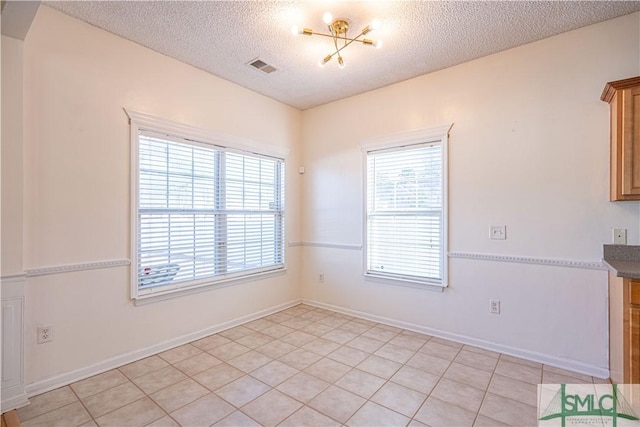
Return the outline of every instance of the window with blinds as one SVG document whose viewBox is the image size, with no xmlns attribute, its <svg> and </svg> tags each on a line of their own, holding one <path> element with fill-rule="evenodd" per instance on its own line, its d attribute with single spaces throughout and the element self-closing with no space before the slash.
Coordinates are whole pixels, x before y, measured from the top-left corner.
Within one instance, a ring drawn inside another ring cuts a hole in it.
<svg viewBox="0 0 640 427">
<path fill-rule="evenodd" d="M 370 151 L 366 155 L 367 173 L 366 206 L 366 273 L 370 275 L 399 279 L 407 281 L 442 285 L 444 273 L 444 259 L 443 146 L 442 141 L 437 142 L 407 145 L 400 147 Z"/>
<path fill-rule="evenodd" d="M 137 254 L 137 285 L 140 294 L 194 286 L 284 268 L 284 163 L 281 159 L 165 135 L 139 130 L 137 141 L 137 241 L 135 247 Z"/>
</svg>

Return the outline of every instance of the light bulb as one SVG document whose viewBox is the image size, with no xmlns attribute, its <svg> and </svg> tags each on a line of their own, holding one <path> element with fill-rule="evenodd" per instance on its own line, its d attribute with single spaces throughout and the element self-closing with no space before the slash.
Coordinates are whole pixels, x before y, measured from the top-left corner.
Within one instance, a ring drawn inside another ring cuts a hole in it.
<svg viewBox="0 0 640 427">
<path fill-rule="evenodd" d="M 378 19 L 373 19 L 370 25 L 371 29 L 372 30 L 376 30 L 380 28 L 381 24 L 379 20 Z"/>
<path fill-rule="evenodd" d="M 340 55 L 338 58 L 338 64 L 339 68 L 344 69 L 345 67 L 345 65 L 342 57 Z"/>
<path fill-rule="evenodd" d="M 323 19 L 324 23 L 328 25 L 331 24 L 331 23 L 333 19 L 332 15 L 330 12 L 326 12 L 323 16 Z"/>
<path fill-rule="evenodd" d="M 376 48 L 381 48 L 383 43 L 382 44 L 382 40 L 377 40 L 374 45 L 375 45 Z"/>
<path fill-rule="evenodd" d="M 293 25 L 291 29 L 291 33 L 294 35 L 297 35 L 301 33 L 298 26 L 297 25 Z"/>
<path fill-rule="evenodd" d="M 328 55 L 321 60 L 320 60 L 318 64 L 322 67 L 324 67 L 326 63 L 330 61 L 332 59 L 332 55 Z"/>
</svg>

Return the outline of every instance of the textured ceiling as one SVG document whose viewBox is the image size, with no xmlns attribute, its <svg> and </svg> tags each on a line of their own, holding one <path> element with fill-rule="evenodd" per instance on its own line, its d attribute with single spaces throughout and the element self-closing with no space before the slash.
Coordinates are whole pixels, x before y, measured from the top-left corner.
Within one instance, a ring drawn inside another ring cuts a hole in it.
<svg viewBox="0 0 640 427">
<path fill-rule="evenodd" d="M 297 108 L 306 109 L 431 72 L 577 28 L 640 10 L 640 1 L 487 1 L 360 1 L 348 2 L 314 1 L 53 1 L 45 4 L 101 28 Z M 367 37 L 384 41 L 380 50 L 354 43 L 342 52 L 347 67 L 339 70 L 335 59 L 322 68 L 317 61 L 332 51 L 331 39 L 315 36 L 291 35 L 291 26 L 297 25 L 319 31 L 327 30 L 321 18 L 326 11 L 349 20 L 351 28 L 359 30 L 374 18 L 381 20 L 382 27 Z M 258 57 L 279 70 L 267 75 L 245 64 Z"/>
</svg>

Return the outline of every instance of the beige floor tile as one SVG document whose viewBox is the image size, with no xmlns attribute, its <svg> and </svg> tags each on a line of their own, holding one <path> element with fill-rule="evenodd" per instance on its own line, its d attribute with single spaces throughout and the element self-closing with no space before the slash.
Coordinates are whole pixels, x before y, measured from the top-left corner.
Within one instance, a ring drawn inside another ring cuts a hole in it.
<svg viewBox="0 0 640 427">
<path fill-rule="evenodd" d="M 164 410 L 168 413 L 172 412 L 208 394 L 209 390 L 202 386 L 192 379 L 188 378 L 150 395 L 150 397 Z"/>
<path fill-rule="evenodd" d="M 80 402 L 78 401 L 45 413 L 32 418 L 24 422 L 21 421 L 21 425 L 25 427 L 32 427 L 36 426 L 51 427 L 58 426 L 63 427 L 74 426 L 78 426 L 91 420 L 91 416 L 89 414 Z"/>
<path fill-rule="evenodd" d="M 181 426 L 209 426 L 224 418 L 235 411 L 234 407 L 226 402 L 217 395 L 209 394 L 175 411 L 170 414 Z"/>
<path fill-rule="evenodd" d="M 385 382 L 385 380 L 372 374 L 356 369 L 352 369 L 334 384 L 349 391 L 367 399 L 371 397 Z"/>
<path fill-rule="evenodd" d="M 542 368 L 529 366 L 511 362 L 501 359 L 500 359 L 495 369 L 495 373 L 517 380 L 527 382 L 533 384 L 537 384 L 541 383 L 542 377 Z"/>
<path fill-rule="evenodd" d="M 318 320 L 318 323 L 320 323 L 336 328 L 341 326 L 347 323 L 349 323 L 350 319 L 350 318 L 341 317 L 336 315 L 329 315 L 331 316 L 327 316 L 322 319 Z"/>
<path fill-rule="evenodd" d="M 110 412 L 144 397 L 144 393 L 140 389 L 130 382 L 122 384 L 86 398 L 82 399 L 82 403 L 89 412 L 93 418 L 97 418 Z"/>
<path fill-rule="evenodd" d="M 370 337 L 382 341 L 387 342 L 399 334 L 401 330 L 396 328 L 390 329 L 384 325 L 377 325 L 362 334 L 364 336 Z"/>
<path fill-rule="evenodd" d="M 502 360 L 508 362 L 516 363 L 537 368 L 542 368 L 543 365 L 541 363 L 535 362 L 520 358 L 503 354 L 500 355 L 500 360 Z"/>
<path fill-rule="evenodd" d="M 348 331 L 339 329 L 333 329 L 322 336 L 322 338 L 335 342 L 339 344 L 345 344 L 358 336 L 358 334 L 353 332 Z"/>
<path fill-rule="evenodd" d="M 221 332 L 218 334 L 233 341 L 235 341 L 243 337 L 251 334 L 255 332 L 254 330 L 241 325 Z"/>
<path fill-rule="evenodd" d="M 239 411 L 236 411 L 219 421 L 212 426 L 217 427 L 260 427 L 260 424 L 259 424 L 245 414 Z"/>
<path fill-rule="evenodd" d="M 271 342 L 255 349 L 257 351 L 270 357 L 276 359 L 296 349 L 297 347 L 288 343 L 279 340 L 275 340 Z"/>
<path fill-rule="evenodd" d="M 374 353 L 375 355 L 403 364 L 407 362 L 415 353 L 415 351 L 393 344 L 387 343 Z"/>
<path fill-rule="evenodd" d="M 442 377 L 475 387 L 482 390 L 486 390 L 492 377 L 491 373 L 460 364 L 456 362 L 453 362 Z"/>
<path fill-rule="evenodd" d="M 398 372 L 389 380 L 395 383 L 399 384 L 427 395 L 431 393 L 436 384 L 440 380 L 440 376 L 429 373 L 422 370 L 405 365 L 398 370 Z"/>
<path fill-rule="evenodd" d="M 145 427 L 180 427 L 180 425 L 168 415 L 165 416 L 152 422 Z"/>
<path fill-rule="evenodd" d="M 588 375 L 583 374 L 572 371 L 547 365 L 544 365 L 543 370 L 546 373 L 554 373 L 577 379 L 581 381 L 576 381 L 576 383 L 585 383 L 592 382 L 592 377 Z"/>
<path fill-rule="evenodd" d="M 344 423 L 364 404 L 366 400 L 354 394 L 335 386 L 331 386 L 321 393 L 308 403 L 309 406 L 323 414 Z"/>
<path fill-rule="evenodd" d="M 406 363 L 406 365 L 423 370 L 432 374 L 440 376 L 445 372 L 451 363 L 451 362 L 445 359 L 438 358 L 430 355 L 418 352 Z"/>
<path fill-rule="evenodd" d="M 463 348 L 465 350 L 491 357 L 498 358 L 500 357 L 500 353 L 473 346 L 468 345 L 464 345 Z"/>
<path fill-rule="evenodd" d="M 240 378 L 216 390 L 215 393 L 226 401 L 239 408 L 244 405 L 270 390 L 272 388 L 248 375 Z"/>
<path fill-rule="evenodd" d="M 494 374 L 489 387 L 488 392 L 533 406 L 537 406 L 537 385 L 515 380 L 498 374 Z"/>
<path fill-rule="evenodd" d="M 264 318 L 260 318 L 253 321 L 251 321 L 242 325 L 243 326 L 247 328 L 251 329 L 255 331 L 261 331 L 265 329 L 276 325 L 276 323 Z"/>
<path fill-rule="evenodd" d="M 175 367 L 180 370 L 188 376 L 192 376 L 198 373 L 207 370 L 224 362 L 207 353 L 204 352 L 197 355 L 187 359 L 181 361 L 174 364 L 174 368 Z"/>
<path fill-rule="evenodd" d="M 274 389 L 249 403 L 242 408 L 243 412 L 263 426 L 275 426 L 299 409 L 303 404 Z"/>
<path fill-rule="evenodd" d="M 245 375 L 244 372 L 225 363 L 226 364 L 221 364 L 193 376 L 193 379 L 208 389 L 213 391 Z"/>
<path fill-rule="evenodd" d="M 477 412 L 481 405 L 485 393 L 481 390 L 458 382 L 444 378 L 441 379 L 432 392 L 430 396 L 440 400 L 463 408 L 473 412 Z"/>
<path fill-rule="evenodd" d="M 415 337 L 402 334 L 399 334 L 389 341 L 390 344 L 393 344 L 410 350 L 417 351 L 425 344 L 426 344 L 428 340 L 424 338 Z"/>
<path fill-rule="evenodd" d="M 119 371 L 125 375 L 130 379 L 136 378 L 169 366 L 169 364 L 165 361 L 159 357 L 155 355 L 118 368 Z"/>
<path fill-rule="evenodd" d="M 281 311 L 265 317 L 266 320 L 268 320 L 272 321 L 276 323 L 280 323 L 287 320 L 292 319 L 290 318 L 294 317 Z"/>
<path fill-rule="evenodd" d="M 101 427 L 114 426 L 114 427 L 135 426 L 143 426 L 148 424 L 165 416 L 165 412 L 160 409 L 150 398 L 145 397 L 96 419 L 97 424 Z"/>
<path fill-rule="evenodd" d="M 321 338 L 318 338 L 304 345 L 302 348 L 320 355 L 325 356 L 339 348 L 341 344 L 338 344 L 329 340 Z"/>
<path fill-rule="evenodd" d="M 186 378 L 186 376 L 179 370 L 171 366 L 166 367 L 158 370 L 132 380 L 141 390 L 147 394 L 151 394 L 162 389 L 178 382 Z"/>
<path fill-rule="evenodd" d="M 593 380 L 594 384 L 611 384 L 611 382 L 610 378 L 601 378 L 593 377 Z"/>
<path fill-rule="evenodd" d="M 377 339 L 361 335 L 355 338 L 346 344 L 349 347 L 358 349 L 364 351 L 368 353 L 373 353 L 382 347 L 386 342 Z"/>
<path fill-rule="evenodd" d="M 297 349 L 279 358 L 280 361 L 296 369 L 301 370 L 305 369 L 322 358 L 322 356 L 312 352 L 302 349 Z"/>
<path fill-rule="evenodd" d="M 302 426 L 309 427 L 341 427 L 340 423 L 306 406 L 304 406 L 297 411 L 281 423 L 278 427 L 298 427 Z"/>
<path fill-rule="evenodd" d="M 375 355 L 371 355 L 357 366 L 357 368 L 364 371 L 378 376 L 387 379 L 391 378 L 402 366 L 402 364 L 397 362 L 380 357 Z"/>
<path fill-rule="evenodd" d="M 594 382 L 591 380 L 580 379 L 575 377 L 563 375 L 555 372 L 543 371 L 542 383 L 549 384 L 591 384 Z"/>
<path fill-rule="evenodd" d="M 537 411 L 536 407 L 528 405 L 490 393 L 487 393 L 479 412 L 479 414 L 509 425 L 520 426 L 534 426 L 538 425 L 537 420 Z"/>
<path fill-rule="evenodd" d="M 457 427 L 472 426 L 476 416 L 476 413 L 448 403 L 430 396 L 416 414 L 414 418 L 420 422 L 432 427 L 448 427 L 455 426 Z"/>
<path fill-rule="evenodd" d="M 461 350 L 458 354 L 454 360 L 459 363 L 482 370 L 489 372 L 493 372 L 497 364 L 498 359 L 493 357 L 487 356 L 477 353 L 471 352 L 467 350 Z"/>
<path fill-rule="evenodd" d="M 473 425 L 475 427 L 496 427 L 507 426 L 507 424 L 502 423 L 496 420 L 490 418 L 483 415 L 478 415 Z"/>
<path fill-rule="evenodd" d="M 117 368 L 88 378 L 84 380 L 71 384 L 71 388 L 80 399 L 84 398 L 129 381 Z"/>
<path fill-rule="evenodd" d="M 330 315 L 329 313 L 323 313 L 313 310 L 311 311 L 307 311 L 307 312 L 300 315 L 299 316 L 300 318 L 314 322 L 316 322 Z"/>
<path fill-rule="evenodd" d="M 344 364 L 327 358 L 324 358 L 305 369 L 305 372 L 333 384 L 336 381 L 349 371 L 352 370 L 350 366 Z"/>
<path fill-rule="evenodd" d="M 236 342 L 249 348 L 254 349 L 261 346 L 266 344 L 274 340 L 275 338 L 257 331 L 256 333 L 240 338 Z"/>
<path fill-rule="evenodd" d="M 261 353 L 252 350 L 228 361 L 227 363 L 247 373 L 249 373 L 260 367 L 265 365 L 273 360 L 273 359 Z"/>
<path fill-rule="evenodd" d="M 217 347 L 226 344 L 232 341 L 227 338 L 217 334 L 214 335 L 211 335 L 201 339 L 192 342 L 191 344 L 200 349 L 204 351 L 207 351 L 215 347 Z"/>
<path fill-rule="evenodd" d="M 262 330 L 261 333 L 268 336 L 272 337 L 275 339 L 281 338 L 282 336 L 286 335 L 295 331 L 296 330 L 283 325 L 278 324 Z"/>
<path fill-rule="evenodd" d="M 370 400 L 394 411 L 402 414 L 411 418 L 426 400 L 427 396 L 424 394 L 397 384 L 392 382 L 388 382 L 372 396 Z"/>
<path fill-rule="evenodd" d="M 408 425 L 408 427 L 430 427 L 414 419 L 412 419 Z"/>
<path fill-rule="evenodd" d="M 393 427 L 398 426 L 405 426 L 411 419 L 396 412 L 372 402 L 367 402 L 345 423 L 349 426 L 358 427 L 364 427 L 379 426 L 377 427 L 389 426 Z"/>
<path fill-rule="evenodd" d="M 433 337 L 429 335 L 422 333 L 409 330 L 403 329 L 400 334 L 400 335 L 422 339 L 428 341 Z"/>
<path fill-rule="evenodd" d="M 17 414 L 21 422 L 24 422 L 43 414 L 68 405 L 77 401 L 78 400 L 76 396 L 73 392 L 70 387 L 64 387 L 29 398 L 30 404 L 17 410 Z"/>
<path fill-rule="evenodd" d="M 283 325 L 294 329 L 297 330 L 309 325 L 314 322 L 309 320 L 301 319 L 298 317 L 294 317 L 281 323 L 281 325 Z"/>
<path fill-rule="evenodd" d="M 251 376 L 273 387 L 275 387 L 298 373 L 298 370 L 277 360 L 275 360 L 257 369 L 251 373 Z"/>
<path fill-rule="evenodd" d="M 317 338 L 313 335 L 300 331 L 295 331 L 291 333 L 280 338 L 280 340 L 289 344 L 293 345 L 297 347 L 301 347 L 309 342 L 310 342 Z"/>
<path fill-rule="evenodd" d="M 158 354 L 162 359 L 171 364 L 184 360 L 202 353 L 202 350 L 190 344 L 186 344 Z"/>
<path fill-rule="evenodd" d="M 217 358 L 224 361 L 228 361 L 251 350 L 247 347 L 242 345 L 235 342 L 229 342 L 231 343 L 224 344 L 218 347 L 215 347 L 208 351 L 208 353 Z"/>
<path fill-rule="evenodd" d="M 338 329 L 343 331 L 352 333 L 356 336 L 361 334 L 365 332 L 370 329 L 371 329 L 371 325 L 364 324 L 357 320 L 353 320 L 343 324 L 338 327 Z"/>
<path fill-rule="evenodd" d="M 308 402 L 321 392 L 327 388 L 330 384 L 320 379 L 305 373 L 299 373 L 278 386 L 277 389 L 282 392 L 304 403 Z"/>
<path fill-rule="evenodd" d="M 93 420 L 90 420 L 80 425 L 80 427 L 98 427 L 97 423 Z"/>
<path fill-rule="evenodd" d="M 372 327 L 373 327 L 379 324 L 378 323 L 370 320 L 358 317 L 354 317 L 351 321 L 359 323 Z"/>
<path fill-rule="evenodd" d="M 431 337 L 430 341 L 441 344 L 447 345 L 458 349 L 462 349 L 464 345 L 453 341 L 437 337 Z"/>
<path fill-rule="evenodd" d="M 335 328 L 318 322 L 315 322 L 304 327 L 299 330 L 301 331 L 319 337 L 329 332 Z"/>
<path fill-rule="evenodd" d="M 369 354 L 363 351 L 343 346 L 326 356 L 331 359 L 347 365 L 353 367 L 357 365 L 367 358 Z"/>
<path fill-rule="evenodd" d="M 428 341 L 419 351 L 419 352 L 451 361 L 454 360 L 460 351 L 459 349 L 451 346 L 432 341 Z"/>
</svg>

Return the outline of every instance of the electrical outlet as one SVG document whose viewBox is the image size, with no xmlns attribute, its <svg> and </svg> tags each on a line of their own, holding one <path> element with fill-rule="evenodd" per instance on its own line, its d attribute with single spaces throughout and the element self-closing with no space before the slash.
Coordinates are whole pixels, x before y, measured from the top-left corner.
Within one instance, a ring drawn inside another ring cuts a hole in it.
<svg viewBox="0 0 640 427">
<path fill-rule="evenodd" d="M 627 243 L 627 230 L 625 229 L 613 229 L 613 243 L 617 245 L 626 245 Z"/>
<path fill-rule="evenodd" d="M 324 273 L 319 273 L 318 278 L 318 280 L 320 283 L 324 283 L 325 279 Z"/>
<path fill-rule="evenodd" d="M 38 326 L 37 329 L 37 344 L 41 344 L 53 341 L 53 326 L 49 325 L 44 325 L 42 326 Z"/>
<path fill-rule="evenodd" d="M 501 240 L 505 240 L 506 238 L 506 226 L 504 225 L 497 226 L 493 225 L 495 226 L 490 226 L 490 239 Z"/>
<path fill-rule="evenodd" d="M 490 308 L 489 312 L 492 314 L 500 314 L 500 300 L 494 299 L 489 299 L 489 304 Z"/>
</svg>

